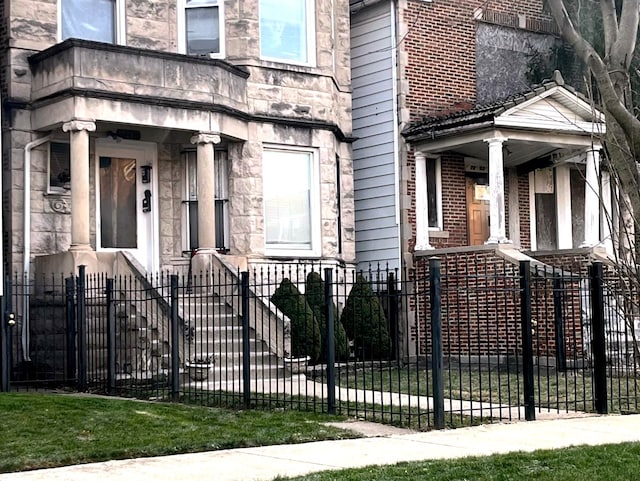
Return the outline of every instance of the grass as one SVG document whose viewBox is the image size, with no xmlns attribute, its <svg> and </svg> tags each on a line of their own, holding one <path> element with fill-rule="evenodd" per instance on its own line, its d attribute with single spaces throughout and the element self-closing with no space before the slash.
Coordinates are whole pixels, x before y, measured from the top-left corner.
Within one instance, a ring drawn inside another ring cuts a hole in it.
<svg viewBox="0 0 640 481">
<path fill-rule="evenodd" d="M 591 480 L 624 481 L 637 479 L 640 468 L 640 443 L 625 443 L 590 447 L 575 447 L 550 451 L 538 451 L 531 453 L 514 453 L 494 456 L 406 463 L 401 463 L 391 466 L 380 466 L 338 471 L 328 471 L 295 478 L 285 478 L 289 481 L 382 481 L 409 480 L 448 481 L 452 480 L 481 481 L 509 481 L 524 480 L 547 481 L 578 481 Z"/>
<path fill-rule="evenodd" d="M 290 411 L 236 410 L 174 404 L 51 394 L 0 394 L 0 431 L 2 435 L 0 446 L 0 473 L 107 460 L 243 447 L 358 437 L 354 433 L 326 426 L 322 423 L 341 419 L 334 416 Z"/>
<path fill-rule="evenodd" d="M 514 406 L 523 405 L 523 375 L 514 371 L 468 369 L 470 368 L 453 366 L 443 370 L 445 398 L 501 404 Z M 589 371 L 575 370 L 564 372 L 536 366 L 534 375 L 536 406 L 543 409 L 589 411 L 593 410 L 593 382 Z M 426 396 L 432 395 L 432 369 L 414 369 L 386 367 L 379 369 L 370 369 L 339 376 L 337 380 L 341 386 L 360 389 L 385 390 L 408 394 Z M 610 410 L 614 412 L 628 412 L 637 411 L 638 407 L 632 400 L 640 398 L 640 386 L 633 378 L 629 378 L 629 384 L 625 378 L 609 378 L 610 392 L 621 394 L 611 397 Z"/>
</svg>

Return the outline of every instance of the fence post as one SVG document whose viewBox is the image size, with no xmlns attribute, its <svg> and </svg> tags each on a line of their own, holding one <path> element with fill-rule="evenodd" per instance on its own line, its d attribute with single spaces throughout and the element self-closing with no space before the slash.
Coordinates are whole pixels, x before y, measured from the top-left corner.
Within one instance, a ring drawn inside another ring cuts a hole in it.
<svg viewBox="0 0 640 481">
<path fill-rule="evenodd" d="M 74 285 L 74 280 L 72 276 L 65 279 L 66 331 L 66 370 L 67 368 L 66 378 L 70 380 L 76 378 L 76 314 L 74 298 L 75 298 Z"/>
<path fill-rule="evenodd" d="M 108 391 L 111 395 L 115 392 L 116 378 L 115 380 L 116 370 L 116 355 L 115 351 L 116 345 L 116 332 L 115 317 L 114 294 L 114 279 L 110 278 L 106 278 L 106 285 L 107 319 L 107 361 L 108 369 L 107 373 Z"/>
<path fill-rule="evenodd" d="M 520 261 L 519 269 L 520 279 L 521 323 L 522 321 L 522 356 L 524 391 L 525 420 L 530 421 L 535 420 L 535 395 L 534 376 L 533 353 L 533 341 L 531 315 L 531 286 L 530 261 Z"/>
<path fill-rule="evenodd" d="M 432 351 L 432 371 L 434 422 L 435 429 L 445 429 L 444 416 L 444 394 L 443 371 L 443 344 L 442 329 L 441 306 L 441 261 L 437 258 L 430 258 L 429 263 L 430 289 L 431 321 Z"/>
<path fill-rule="evenodd" d="M 387 274 L 388 315 L 389 319 L 389 331 L 392 341 L 392 359 L 399 361 L 400 359 L 400 348 L 399 350 L 400 338 L 398 325 L 399 323 L 399 315 L 398 308 L 399 304 L 398 299 L 398 293 L 396 283 L 397 275 L 392 271 Z"/>
<path fill-rule="evenodd" d="M 565 336 L 563 310 L 562 285 L 560 274 L 555 273 L 553 281 L 554 322 L 555 326 L 556 356 L 556 360 L 558 369 L 564 372 L 567 368 L 565 346 Z"/>
<path fill-rule="evenodd" d="M 77 321 L 78 341 L 78 390 L 84 393 L 87 389 L 87 340 L 86 311 L 86 266 L 80 264 L 76 286 L 77 290 L 77 312 L 76 317 Z"/>
<path fill-rule="evenodd" d="M 12 311 L 12 285 L 8 276 L 5 280 L 5 291 L 1 301 L 2 309 L 0 324 L 0 350 L 4 349 L 4 354 L 0 353 L 1 370 L 0 391 L 8 392 L 10 390 L 11 372 L 13 356 L 12 351 L 12 330 L 16 323 L 15 319 L 15 315 Z"/>
<path fill-rule="evenodd" d="M 0 392 L 9 392 L 10 355 L 8 340 L 9 324 L 9 318 L 7 310 L 5 307 L 6 300 L 6 296 L 2 298 L 2 309 L 0 313 Z"/>
<path fill-rule="evenodd" d="M 601 262 L 594 262 L 590 267 L 591 289 L 592 353 L 594 365 L 594 407 L 598 414 L 607 414 L 608 410 L 606 367 L 606 346 L 603 291 L 603 266 Z"/>
<path fill-rule="evenodd" d="M 242 319 L 242 347 L 243 357 L 242 361 L 243 371 L 243 399 L 246 407 L 250 407 L 250 357 L 249 314 L 249 297 L 250 293 L 249 286 L 249 272 L 244 270 L 241 274 L 241 287 Z"/>
<path fill-rule="evenodd" d="M 172 400 L 176 403 L 179 399 L 180 385 L 179 342 L 178 299 L 178 275 L 172 274 L 170 278 L 171 315 L 171 388 Z"/>
<path fill-rule="evenodd" d="M 327 372 L 328 410 L 329 414 L 336 414 L 335 384 L 335 325 L 334 314 L 332 268 L 324 268 L 325 284 L 325 305 L 326 329 L 327 337 L 326 341 L 327 353 Z"/>
</svg>

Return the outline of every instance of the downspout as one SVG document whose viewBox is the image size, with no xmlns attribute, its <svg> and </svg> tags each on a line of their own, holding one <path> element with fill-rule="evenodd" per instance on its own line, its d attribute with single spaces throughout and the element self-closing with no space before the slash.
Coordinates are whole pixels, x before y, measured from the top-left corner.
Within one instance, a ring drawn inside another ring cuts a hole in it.
<svg viewBox="0 0 640 481">
<path fill-rule="evenodd" d="M 47 136 L 37 139 L 26 144 L 24 148 L 24 180 L 23 221 L 24 225 L 23 240 L 23 289 L 27 289 L 30 277 L 31 233 L 31 204 L 30 200 L 31 196 L 31 151 L 35 148 L 49 141 L 52 136 L 48 135 Z M 23 359 L 25 361 L 31 361 L 29 354 L 29 346 L 30 342 L 29 329 L 29 297 L 26 292 L 23 292 L 22 301 L 22 323 L 21 336 Z"/>
</svg>

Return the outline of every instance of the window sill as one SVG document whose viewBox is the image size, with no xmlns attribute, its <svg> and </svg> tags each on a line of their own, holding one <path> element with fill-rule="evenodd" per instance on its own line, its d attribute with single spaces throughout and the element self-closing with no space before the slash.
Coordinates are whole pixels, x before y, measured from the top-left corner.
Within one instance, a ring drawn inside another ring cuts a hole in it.
<svg viewBox="0 0 640 481">
<path fill-rule="evenodd" d="M 429 230 L 428 234 L 430 239 L 431 238 L 435 238 L 448 239 L 449 237 L 449 233 L 448 231 L 438 230 Z"/>
<path fill-rule="evenodd" d="M 320 258 L 321 254 L 312 250 L 280 249 L 273 249 L 265 248 L 264 254 L 266 257 L 277 258 Z"/>
</svg>

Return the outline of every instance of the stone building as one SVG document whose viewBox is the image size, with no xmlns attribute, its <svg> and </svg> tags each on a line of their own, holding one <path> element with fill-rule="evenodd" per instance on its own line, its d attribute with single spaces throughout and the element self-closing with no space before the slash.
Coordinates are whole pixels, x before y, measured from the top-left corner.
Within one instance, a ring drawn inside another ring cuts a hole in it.
<svg viewBox="0 0 640 481">
<path fill-rule="evenodd" d="M 213 256 L 243 266 L 286 259 L 305 259 L 352 262 L 355 258 L 351 146 L 351 112 L 349 4 L 342 0 L 4 0 L 2 92 L 3 107 L 4 232 L 7 270 L 32 276 L 37 271 L 73 272 L 79 263 L 91 270 L 108 270 L 114 252 L 128 252 L 142 273 L 185 267 L 191 251 L 198 250 L 199 267 L 207 267 Z"/>
</svg>

